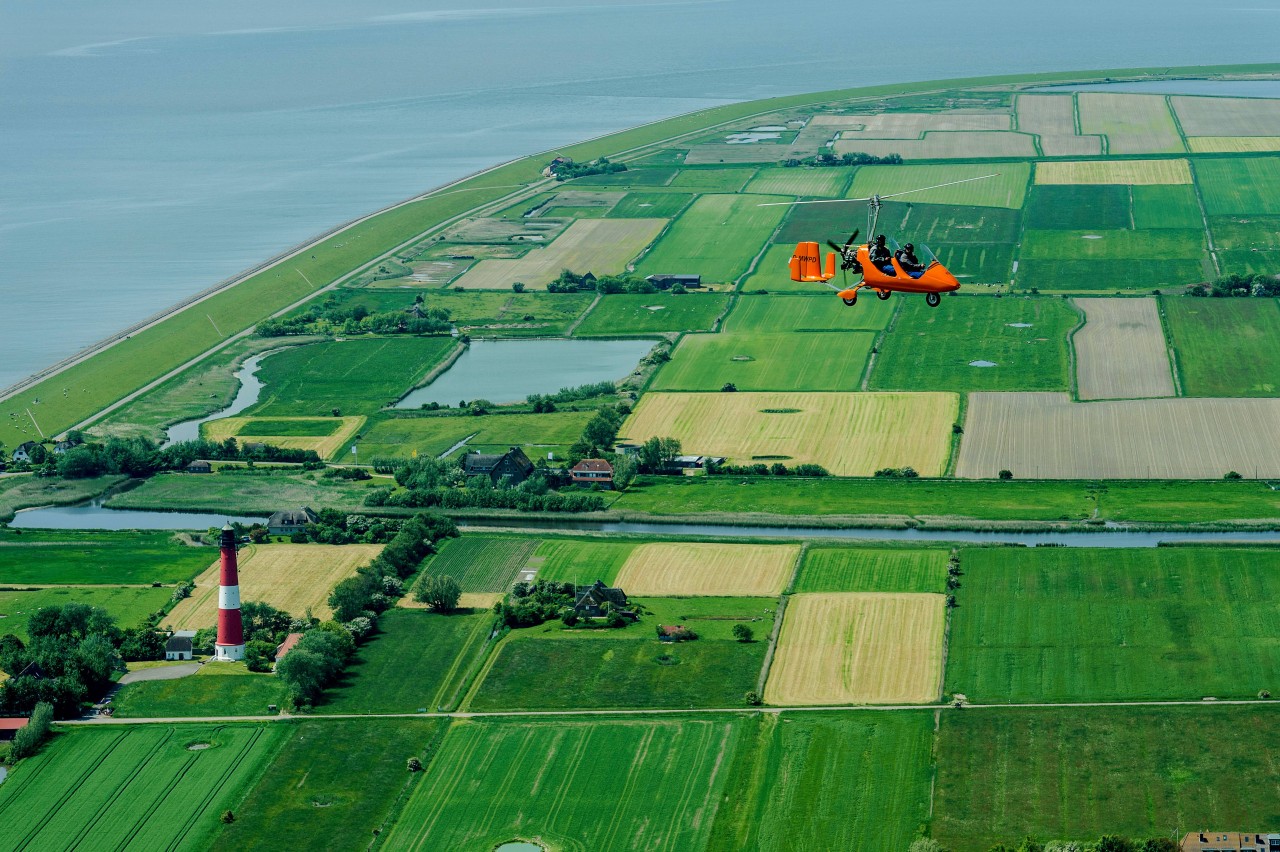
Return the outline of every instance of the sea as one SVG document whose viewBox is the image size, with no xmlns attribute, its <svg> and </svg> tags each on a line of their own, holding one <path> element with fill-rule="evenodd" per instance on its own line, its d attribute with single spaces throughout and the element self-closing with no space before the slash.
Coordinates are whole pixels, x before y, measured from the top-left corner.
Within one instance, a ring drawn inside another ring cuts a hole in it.
<svg viewBox="0 0 1280 852">
<path fill-rule="evenodd" d="M 1274 61 L 1280 0 L 1238 0 L 1217 8 L 1189 0 L 1067 0 L 1050 4 L 1010 0 L 906 0 L 882 4 L 805 0 L 555 0 L 452 0 L 301 0 L 189 2 L 170 0 L 6 0 L 0 7 L 0 388 L 333 225 L 502 161 L 708 106 L 763 97 L 857 86 L 987 74 Z"/>
</svg>

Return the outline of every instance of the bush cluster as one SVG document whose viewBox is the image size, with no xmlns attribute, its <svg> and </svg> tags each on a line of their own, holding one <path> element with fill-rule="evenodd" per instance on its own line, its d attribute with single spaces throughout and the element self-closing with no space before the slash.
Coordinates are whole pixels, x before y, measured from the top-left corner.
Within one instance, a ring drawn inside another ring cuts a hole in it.
<svg viewBox="0 0 1280 852">
<path fill-rule="evenodd" d="M 122 474 L 143 479 L 163 471 L 181 470 L 197 459 L 274 462 L 311 463 L 320 464 L 319 456 L 312 450 L 283 449 L 268 445 L 256 444 L 251 448 L 242 447 L 233 437 L 219 443 L 201 440 L 177 443 L 160 450 L 155 443 L 144 437 L 127 438 L 111 438 L 101 443 L 81 443 L 56 456 L 42 447 L 33 454 L 33 466 L 43 475 L 55 475 L 70 479 L 88 478 L 111 474 Z M 72 432 L 73 439 L 81 437 Z"/>
<path fill-rule="evenodd" d="M 795 158 L 788 159 L 783 162 L 784 167 L 816 166 L 821 167 L 871 165 L 898 165 L 903 163 L 902 157 L 898 154 L 890 154 L 883 156 L 876 156 L 861 152 L 846 153 L 840 156 L 825 152 L 813 157 L 799 159 Z"/>
<path fill-rule="evenodd" d="M 790 468 L 781 462 L 777 462 L 770 465 L 761 462 L 748 465 L 731 465 L 725 464 L 708 466 L 708 474 L 715 475 L 764 476 L 824 477 L 830 475 L 828 471 L 820 465 L 808 463 L 803 463 Z"/>
<path fill-rule="evenodd" d="M 883 468 L 875 471 L 874 476 L 877 478 L 900 478 L 911 479 L 916 478 L 920 475 L 910 466 L 902 468 Z"/>
<path fill-rule="evenodd" d="M 580 164 L 568 158 L 558 158 L 550 164 L 549 169 L 558 182 L 591 175 L 604 174 L 610 174 L 627 171 L 627 164 L 611 162 L 604 156 L 589 162 Z"/>
<path fill-rule="evenodd" d="M 321 305 L 309 308 L 303 313 L 290 317 L 264 320 L 257 325 L 256 334 L 261 337 L 272 337 L 307 334 L 330 334 L 339 333 L 349 335 L 368 333 L 387 334 L 436 334 L 449 333 L 452 329 L 450 311 L 443 308 L 425 308 L 420 296 L 416 302 L 419 316 L 404 311 L 372 312 L 362 305 L 342 308 L 332 296 Z"/>
<path fill-rule="evenodd" d="M 1249 275 L 1232 274 L 1218 278 L 1209 285 L 1203 284 L 1195 285 L 1188 290 L 1188 294 L 1195 297 L 1213 297 L 1217 298 L 1236 297 L 1249 297 L 1270 298 L 1280 296 L 1280 278 L 1274 275 L 1260 273 Z"/>
</svg>

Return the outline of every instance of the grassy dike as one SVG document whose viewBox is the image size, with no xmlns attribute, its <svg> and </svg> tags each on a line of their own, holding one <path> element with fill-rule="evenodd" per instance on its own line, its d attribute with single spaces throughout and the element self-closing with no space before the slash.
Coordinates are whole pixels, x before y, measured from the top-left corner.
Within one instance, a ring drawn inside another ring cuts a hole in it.
<svg viewBox="0 0 1280 852">
<path fill-rule="evenodd" d="M 32 436 L 28 411 L 46 436 L 58 434 L 314 292 L 338 280 L 387 251 L 451 219 L 509 195 L 522 185 L 539 182 L 539 171 L 548 154 L 542 153 L 514 161 L 365 219 L 189 307 L 4 400 L 4 411 L 19 413 L 27 434 L 9 418 L 0 419 L 0 441 L 13 446 Z M 874 98 L 958 87 L 1031 84 L 1142 77 L 1158 73 L 1166 77 L 1280 72 L 1280 64 L 1119 70 L 991 77 L 898 84 L 797 95 L 730 105 L 696 112 L 571 145 L 557 151 L 580 161 L 604 155 L 620 157 L 637 154 L 655 143 L 705 131 L 715 125 L 781 109 L 845 99 Z"/>
</svg>

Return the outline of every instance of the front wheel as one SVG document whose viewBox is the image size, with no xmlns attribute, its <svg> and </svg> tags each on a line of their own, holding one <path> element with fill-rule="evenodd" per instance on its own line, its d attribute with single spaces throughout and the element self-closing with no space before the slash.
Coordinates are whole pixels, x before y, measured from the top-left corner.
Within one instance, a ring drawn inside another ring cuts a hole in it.
<svg viewBox="0 0 1280 852">
<path fill-rule="evenodd" d="M 926 296 L 926 304 L 931 307 L 936 307 L 940 304 L 941 298 L 940 294 L 936 293 L 928 293 Z"/>
<path fill-rule="evenodd" d="M 883 301 L 889 299 L 892 291 L 885 290 L 883 291 L 876 291 L 878 298 Z"/>
<path fill-rule="evenodd" d="M 856 303 L 856 294 L 855 296 L 841 299 L 845 305 L 850 306 L 854 306 Z"/>
</svg>

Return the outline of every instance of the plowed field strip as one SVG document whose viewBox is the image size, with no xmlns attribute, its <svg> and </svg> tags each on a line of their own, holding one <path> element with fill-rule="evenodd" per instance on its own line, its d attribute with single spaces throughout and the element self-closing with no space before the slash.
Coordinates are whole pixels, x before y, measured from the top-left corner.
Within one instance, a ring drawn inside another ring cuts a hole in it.
<svg viewBox="0 0 1280 852">
<path fill-rule="evenodd" d="M 1127 299 L 1076 298 L 1074 303 L 1086 313 L 1086 324 L 1074 335 L 1079 397 L 1084 400 L 1171 397 L 1175 394 L 1167 348 L 1155 298 Z"/>
</svg>

